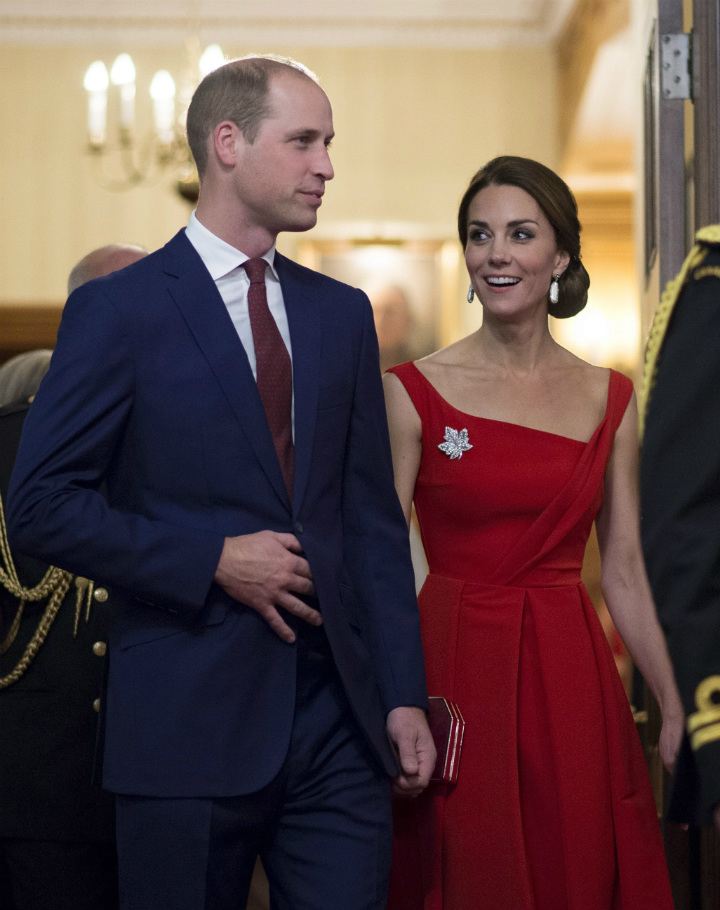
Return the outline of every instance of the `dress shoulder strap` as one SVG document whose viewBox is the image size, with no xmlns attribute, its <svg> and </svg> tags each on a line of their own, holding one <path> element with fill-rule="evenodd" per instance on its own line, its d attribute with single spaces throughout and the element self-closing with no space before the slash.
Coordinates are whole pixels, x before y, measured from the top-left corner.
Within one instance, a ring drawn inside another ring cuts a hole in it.
<svg viewBox="0 0 720 910">
<path fill-rule="evenodd" d="M 390 368 L 386 371 L 395 374 L 402 383 L 411 399 L 416 410 L 423 421 L 427 418 L 438 397 L 436 392 L 431 384 L 411 360 Z"/>
<path fill-rule="evenodd" d="M 613 437 L 619 426 L 632 396 L 633 388 L 633 382 L 625 375 L 615 370 L 611 370 L 610 383 L 608 393 L 607 412 L 606 417 L 611 426 Z"/>
</svg>

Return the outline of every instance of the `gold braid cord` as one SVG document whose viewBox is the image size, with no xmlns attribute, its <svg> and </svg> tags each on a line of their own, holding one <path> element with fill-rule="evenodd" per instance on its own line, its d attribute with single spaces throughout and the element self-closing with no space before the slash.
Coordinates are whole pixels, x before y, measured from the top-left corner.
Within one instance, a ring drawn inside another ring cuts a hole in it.
<svg viewBox="0 0 720 910">
<path fill-rule="evenodd" d="M 639 398 L 639 432 L 641 442 L 643 437 L 648 406 L 656 377 L 659 356 L 673 310 L 691 271 L 702 263 L 708 252 L 708 245 L 720 244 L 720 225 L 711 225 L 696 232 L 696 244 L 690 252 L 677 276 L 669 281 L 663 293 L 652 323 L 647 344 L 642 387 Z M 704 272 L 710 273 L 710 269 L 699 270 L 695 277 L 704 277 Z"/>
<path fill-rule="evenodd" d="M 714 266 L 709 266 L 696 269 L 693 274 L 693 280 L 698 281 L 706 277 L 713 277 L 720 278 L 720 267 Z"/>
<path fill-rule="evenodd" d="M 0 689 L 6 688 L 21 678 L 28 668 L 42 645 L 67 593 L 73 578 L 72 573 L 51 566 L 38 584 L 32 588 L 25 588 L 21 583 L 10 551 L 5 520 L 2 498 L 0 496 L 0 585 L 19 601 L 15 617 L 7 634 L 0 644 L 0 655 L 5 653 L 13 643 L 17 635 L 26 602 L 36 602 L 48 598 L 48 603 L 33 635 L 17 665 L 10 673 L 0 678 Z M 82 604 L 87 592 L 88 604 L 85 619 L 89 619 L 92 582 L 78 577 L 76 581 L 77 595 L 75 627 L 76 632 Z"/>
</svg>

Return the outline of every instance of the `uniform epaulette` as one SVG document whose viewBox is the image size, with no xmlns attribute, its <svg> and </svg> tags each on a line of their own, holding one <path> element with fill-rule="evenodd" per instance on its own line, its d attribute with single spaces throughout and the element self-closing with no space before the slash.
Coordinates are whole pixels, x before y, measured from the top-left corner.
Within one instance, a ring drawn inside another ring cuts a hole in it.
<svg viewBox="0 0 720 910">
<path fill-rule="evenodd" d="M 702 228 L 697 231 L 695 237 L 695 243 L 707 245 L 720 245 L 720 224 L 714 224 Z"/>
<path fill-rule="evenodd" d="M 714 262 L 717 263 L 717 254 L 720 253 L 720 225 L 711 225 L 701 229 L 697 232 L 695 237 L 696 243 L 707 249 L 708 254 L 715 253 Z M 693 269 L 692 276 L 692 281 L 698 281 L 708 277 L 720 278 L 720 267 L 716 264 L 700 264 Z"/>
<path fill-rule="evenodd" d="M 698 230 L 695 236 L 696 243 L 686 258 L 678 275 L 669 281 L 663 293 L 652 323 L 647 344 L 642 386 L 639 397 L 639 431 L 641 441 L 644 433 L 646 416 L 652 390 L 655 381 L 659 356 L 672 313 L 683 288 L 692 272 L 692 277 L 698 280 L 706 275 L 694 271 L 705 259 L 712 247 L 720 244 L 720 224 L 706 226 Z"/>
</svg>

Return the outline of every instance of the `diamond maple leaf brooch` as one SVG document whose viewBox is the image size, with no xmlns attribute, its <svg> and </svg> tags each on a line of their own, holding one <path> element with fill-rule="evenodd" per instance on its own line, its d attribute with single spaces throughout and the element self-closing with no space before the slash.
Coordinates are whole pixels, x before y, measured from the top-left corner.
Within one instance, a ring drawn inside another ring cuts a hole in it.
<svg viewBox="0 0 720 910">
<path fill-rule="evenodd" d="M 445 427 L 445 433 L 444 442 L 437 447 L 452 459 L 458 459 L 462 457 L 463 453 L 473 448 L 468 439 L 468 432 L 465 428 L 459 431 L 449 427 Z"/>
</svg>

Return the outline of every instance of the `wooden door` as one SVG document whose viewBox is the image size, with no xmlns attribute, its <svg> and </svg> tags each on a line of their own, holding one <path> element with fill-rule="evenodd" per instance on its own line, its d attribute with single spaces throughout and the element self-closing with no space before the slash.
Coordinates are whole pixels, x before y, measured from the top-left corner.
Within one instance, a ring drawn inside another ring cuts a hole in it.
<svg viewBox="0 0 720 910">
<path fill-rule="evenodd" d="M 693 27 L 692 38 L 693 80 L 692 97 L 694 112 L 693 143 L 694 225 L 695 229 L 709 224 L 720 223 L 720 0 L 693 0 Z"/>
<path fill-rule="evenodd" d="M 643 284 L 641 301 L 644 333 L 648 330 L 663 288 L 680 269 L 685 255 L 686 238 L 685 191 L 685 146 L 684 101 L 680 99 L 666 99 L 661 89 L 661 44 L 665 35 L 683 32 L 682 0 L 657 0 L 652 20 L 646 26 L 646 55 L 643 92 L 643 146 L 644 176 L 641 209 L 644 221 Z"/>
</svg>

